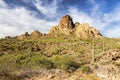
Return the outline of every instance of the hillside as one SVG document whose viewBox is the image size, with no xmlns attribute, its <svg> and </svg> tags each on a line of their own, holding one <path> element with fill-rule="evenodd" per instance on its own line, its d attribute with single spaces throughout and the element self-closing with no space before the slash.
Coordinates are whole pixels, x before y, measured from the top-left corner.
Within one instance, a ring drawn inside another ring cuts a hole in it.
<svg viewBox="0 0 120 80">
<path fill-rule="evenodd" d="M 94 28 L 89 26 L 89 24 L 85 23 L 81 24 L 78 22 L 74 23 L 69 15 L 65 15 L 67 16 L 63 16 L 57 26 L 53 26 L 47 35 L 40 32 L 37 30 L 33 31 L 30 35 L 27 31 L 26 33 L 19 36 L 13 37 L 8 37 L 1 39 L 0 40 L 0 80 L 120 80 L 120 69 L 119 71 L 120 65 L 120 41 L 119 39 L 107 38 L 101 35 L 99 31 L 98 30 Z"/>
</svg>

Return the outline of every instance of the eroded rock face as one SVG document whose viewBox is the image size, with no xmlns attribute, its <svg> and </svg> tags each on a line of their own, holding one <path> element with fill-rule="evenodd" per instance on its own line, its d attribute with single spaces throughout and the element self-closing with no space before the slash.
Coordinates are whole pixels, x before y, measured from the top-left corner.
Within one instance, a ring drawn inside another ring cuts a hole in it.
<svg viewBox="0 0 120 80">
<path fill-rule="evenodd" d="M 56 26 L 54 26 L 50 29 L 49 34 L 55 34 L 59 33 L 59 28 Z"/>
<path fill-rule="evenodd" d="M 49 34 L 62 34 L 71 35 L 69 34 L 73 33 L 73 28 L 75 27 L 71 17 L 68 15 L 64 16 L 63 16 L 60 21 L 58 25 L 59 26 L 53 26 L 49 32 Z"/>
<path fill-rule="evenodd" d="M 88 23 L 80 24 L 77 23 L 76 26 L 78 27 L 75 27 L 75 33 L 76 37 L 85 38 L 89 37 L 90 38 L 94 38 L 92 37 L 97 38 L 101 38 L 101 36 L 100 32 L 96 29 L 92 27 L 90 27 Z"/>
<path fill-rule="evenodd" d="M 101 38 L 102 36 L 98 30 L 92 27 L 90 27 L 88 23 L 81 24 L 78 22 L 77 22 L 74 24 L 71 17 L 68 15 L 64 16 L 63 16 L 58 25 L 59 26 L 53 26 L 49 32 L 49 34 L 63 34 L 68 35 L 73 34 L 77 37 L 84 38 Z"/>
<path fill-rule="evenodd" d="M 67 15 L 66 15 L 62 17 L 58 25 L 58 27 L 63 28 L 73 29 L 74 28 L 74 24 L 72 19 L 71 16 Z"/>
</svg>

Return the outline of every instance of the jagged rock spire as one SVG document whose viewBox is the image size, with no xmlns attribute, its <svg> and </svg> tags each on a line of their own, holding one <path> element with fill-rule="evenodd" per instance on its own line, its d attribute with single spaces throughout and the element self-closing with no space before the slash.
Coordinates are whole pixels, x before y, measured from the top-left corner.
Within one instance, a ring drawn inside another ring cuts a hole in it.
<svg viewBox="0 0 120 80">
<path fill-rule="evenodd" d="M 62 17 L 58 25 L 58 27 L 65 28 L 73 29 L 74 28 L 74 24 L 72 19 L 71 16 L 67 15 L 66 15 Z"/>
</svg>

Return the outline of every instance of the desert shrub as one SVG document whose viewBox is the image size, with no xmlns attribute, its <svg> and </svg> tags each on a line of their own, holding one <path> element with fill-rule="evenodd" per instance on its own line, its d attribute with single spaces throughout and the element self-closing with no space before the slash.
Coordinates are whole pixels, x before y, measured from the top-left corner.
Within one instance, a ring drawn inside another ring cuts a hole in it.
<svg viewBox="0 0 120 80">
<path fill-rule="evenodd" d="M 56 68 L 61 69 L 67 71 L 75 71 L 79 66 L 79 64 L 78 63 L 74 61 L 74 58 L 67 55 L 68 56 L 62 56 L 64 57 L 58 56 L 57 56 L 53 59 L 54 65 Z"/>
<path fill-rule="evenodd" d="M 91 68 L 88 66 L 83 66 L 82 68 L 82 72 L 87 74 L 91 72 Z"/>
<path fill-rule="evenodd" d="M 17 54 L 15 57 L 15 65 L 17 70 L 22 70 L 31 69 L 32 65 L 31 58 L 33 58 L 28 55 L 30 54 L 26 54 L 22 53 L 23 54 Z"/>
<path fill-rule="evenodd" d="M 53 61 L 43 56 L 39 56 L 37 55 L 33 57 L 32 60 L 32 64 L 33 64 L 40 67 L 40 68 L 44 68 L 49 69 L 54 68 L 54 63 L 52 62 Z"/>
<path fill-rule="evenodd" d="M 118 62 L 114 62 L 113 64 L 119 68 L 120 68 L 120 63 Z"/>
<path fill-rule="evenodd" d="M 49 69 L 54 68 L 54 63 L 50 60 L 46 58 L 41 58 L 39 61 L 40 65 L 42 68 L 46 68 Z"/>
<path fill-rule="evenodd" d="M 16 57 L 16 64 L 22 65 L 27 56 L 24 54 L 18 54 Z"/>
<path fill-rule="evenodd" d="M 9 54 L 6 54 L 0 57 L 1 64 L 0 62 L 0 80 L 14 80 L 12 78 L 14 77 L 12 76 L 14 72 L 16 69 L 15 69 L 14 56 Z"/>
<path fill-rule="evenodd" d="M 2 52 L 0 52 L 0 57 L 3 55 L 5 54 Z"/>
<path fill-rule="evenodd" d="M 59 50 L 56 48 L 50 50 L 51 53 L 56 55 L 59 54 Z"/>
</svg>

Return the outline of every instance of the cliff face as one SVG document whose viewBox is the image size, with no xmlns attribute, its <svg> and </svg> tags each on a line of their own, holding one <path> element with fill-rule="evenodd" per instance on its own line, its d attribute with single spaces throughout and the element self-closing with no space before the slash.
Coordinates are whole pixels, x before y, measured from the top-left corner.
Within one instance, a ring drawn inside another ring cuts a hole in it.
<svg viewBox="0 0 120 80">
<path fill-rule="evenodd" d="M 89 26 L 89 24 L 85 23 L 83 24 L 79 24 L 76 26 L 74 32 L 75 30 L 75 33 L 76 37 L 80 37 L 85 38 L 89 37 L 92 38 L 101 38 L 102 36 L 98 30 L 94 28 Z"/>
<path fill-rule="evenodd" d="M 66 15 L 62 17 L 58 25 L 59 28 L 64 28 L 73 29 L 74 28 L 74 24 L 72 19 L 71 16 L 67 15 Z"/>
<path fill-rule="evenodd" d="M 68 15 L 66 15 L 62 17 L 58 25 L 57 26 L 53 26 L 49 32 L 49 34 L 63 34 L 67 35 L 74 34 L 77 36 L 75 37 L 86 38 L 101 38 L 102 36 L 98 30 L 94 28 L 89 26 L 90 25 L 86 23 L 82 24 L 78 23 L 80 22 L 76 22 L 74 25 L 72 18 Z"/>
<path fill-rule="evenodd" d="M 71 35 L 69 34 L 73 33 L 73 28 L 75 27 L 71 17 L 68 15 L 64 16 L 63 16 L 60 21 L 58 25 L 59 26 L 53 26 L 49 32 L 49 34 L 62 34 Z"/>
</svg>

